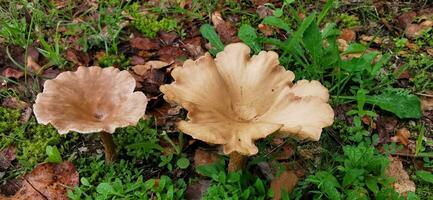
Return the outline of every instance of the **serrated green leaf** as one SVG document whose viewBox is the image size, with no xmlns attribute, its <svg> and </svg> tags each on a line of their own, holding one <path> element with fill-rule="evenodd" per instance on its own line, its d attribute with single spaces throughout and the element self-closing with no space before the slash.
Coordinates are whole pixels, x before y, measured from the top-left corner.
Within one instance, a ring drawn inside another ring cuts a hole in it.
<svg viewBox="0 0 433 200">
<path fill-rule="evenodd" d="M 254 185 L 257 190 L 259 193 L 259 194 L 263 194 L 261 195 L 265 194 L 265 188 L 263 182 L 259 179 L 257 179 Z"/>
<path fill-rule="evenodd" d="M 52 146 L 48 145 L 47 147 L 46 145 L 47 162 L 53 163 L 57 163 L 57 164 L 62 162 L 62 158 L 58 149 L 56 146 Z"/>
<path fill-rule="evenodd" d="M 426 182 L 432 183 L 433 185 L 433 175 L 432 173 L 427 171 L 419 170 L 420 171 L 416 171 L 416 176 L 420 179 Z"/>
<path fill-rule="evenodd" d="M 377 178 L 375 177 L 368 177 L 366 180 L 366 184 L 369 189 L 374 193 L 376 194 L 379 190 L 378 181 L 377 183 Z"/>
<path fill-rule="evenodd" d="M 285 21 L 280 18 L 273 16 L 268 16 L 264 18 L 261 23 L 267 25 L 273 26 L 281 29 L 287 32 L 292 32 L 291 28 L 290 27 Z"/>
<path fill-rule="evenodd" d="M 213 48 L 213 51 L 210 52 L 215 54 L 219 52 L 224 50 L 224 45 L 220 39 L 219 35 L 216 32 L 214 28 L 214 27 L 209 24 L 205 24 L 200 27 L 200 32 L 204 38 L 208 40 L 211 44 Z"/>
<path fill-rule="evenodd" d="M 345 187 L 353 184 L 356 183 L 357 179 L 363 175 L 365 171 L 364 169 L 349 169 L 345 174 L 343 178 L 343 184 L 342 182 L 343 187 Z"/>
<path fill-rule="evenodd" d="M 245 24 L 242 24 L 240 28 L 238 34 L 239 39 L 249 46 L 253 51 L 256 54 L 260 52 L 261 51 L 261 47 L 260 46 L 257 42 L 257 34 L 255 29 L 249 25 Z"/>
<path fill-rule="evenodd" d="M 183 157 L 179 159 L 178 159 L 176 163 L 177 166 L 181 169 L 185 169 L 189 167 L 190 163 L 189 159 L 188 159 L 184 157 Z"/>
<path fill-rule="evenodd" d="M 114 193 L 114 189 L 113 188 L 109 183 L 103 182 L 104 183 L 100 183 L 97 187 L 96 190 L 99 194 L 106 195 L 112 194 Z"/>
<path fill-rule="evenodd" d="M 359 43 L 352 43 L 354 44 L 350 44 L 347 48 L 342 54 L 344 55 L 345 54 L 360 53 L 364 52 L 367 48 L 367 47 Z"/>
<path fill-rule="evenodd" d="M 370 104 L 377 105 L 382 109 L 393 113 L 397 115 L 400 119 L 409 118 L 420 118 L 422 115 L 420 101 L 418 97 L 414 95 L 397 92 L 389 92 L 379 95 L 371 96 L 367 96 L 366 102 Z"/>
<path fill-rule="evenodd" d="M 322 40 L 322 36 L 319 28 L 317 24 L 315 23 L 311 23 L 309 27 L 306 30 L 303 35 L 303 41 L 305 48 L 306 49 L 307 49 L 311 56 L 313 60 L 313 63 L 317 64 L 321 62 L 320 61 L 322 57 L 323 51 Z"/>
</svg>

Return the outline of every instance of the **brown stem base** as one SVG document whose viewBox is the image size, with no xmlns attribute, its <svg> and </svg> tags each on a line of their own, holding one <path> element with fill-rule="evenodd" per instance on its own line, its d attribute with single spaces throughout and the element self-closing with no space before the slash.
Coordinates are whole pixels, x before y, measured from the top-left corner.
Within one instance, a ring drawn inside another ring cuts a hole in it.
<svg viewBox="0 0 433 200">
<path fill-rule="evenodd" d="M 243 169 L 245 166 L 247 158 L 247 156 L 238 153 L 238 152 L 234 152 L 230 154 L 229 155 L 229 161 L 228 168 L 228 172 L 234 172 Z"/>
<path fill-rule="evenodd" d="M 116 159 L 117 155 L 116 154 L 115 143 L 114 145 L 112 134 L 105 132 L 100 132 L 99 135 L 102 141 L 104 147 L 105 159 L 106 164 L 109 164 Z"/>
</svg>

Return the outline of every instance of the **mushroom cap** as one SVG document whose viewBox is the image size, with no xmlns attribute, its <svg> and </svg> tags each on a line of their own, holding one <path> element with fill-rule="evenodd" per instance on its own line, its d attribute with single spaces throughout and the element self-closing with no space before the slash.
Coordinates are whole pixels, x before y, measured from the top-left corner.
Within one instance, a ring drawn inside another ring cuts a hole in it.
<svg viewBox="0 0 433 200">
<path fill-rule="evenodd" d="M 291 83 L 295 77 L 294 73 L 285 69 L 279 65 L 278 54 L 272 51 L 263 51 L 256 55 L 250 57 L 250 48 L 242 43 L 229 44 L 213 59 L 208 53 L 194 61 L 188 59 L 182 67 L 175 68 L 172 72 L 172 76 L 175 80 L 172 84 L 160 86 L 160 90 L 164 93 L 164 97 L 167 101 L 179 104 L 187 110 L 189 121 L 182 121 L 178 123 L 179 129 L 197 139 L 210 143 L 223 145 L 225 155 L 235 151 L 245 155 L 257 154 L 258 150 L 253 141 L 262 138 L 278 131 L 279 136 L 295 136 L 302 139 L 319 140 L 323 128 L 333 123 L 334 111 L 328 103 L 329 95 L 328 90 L 318 81 L 299 80 L 296 84 Z"/>
<path fill-rule="evenodd" d="M 44 84 L 44 89 L 42 93 L 38 94 L 33 108 L 37 121 L 42 124 L 51 124 L 57 129 L 60 134 L 64 134 L 70 131 L 75 131 L 81 133 L 90 133 L 104 131 L 112 134 L 116 128 L 131 125 L 135 125 L 144 115 L 147 103 L 147 97 L 141 92 L 134 92 L 136 82 L 132 76 L 126 71 L 121 71 L 115 67 L 103 68 L 94 66 L 92 67 L 80 67 L 74 72 L 64 72 L 58 75 L 55 79 L 47 80 Z"/>
</svg>

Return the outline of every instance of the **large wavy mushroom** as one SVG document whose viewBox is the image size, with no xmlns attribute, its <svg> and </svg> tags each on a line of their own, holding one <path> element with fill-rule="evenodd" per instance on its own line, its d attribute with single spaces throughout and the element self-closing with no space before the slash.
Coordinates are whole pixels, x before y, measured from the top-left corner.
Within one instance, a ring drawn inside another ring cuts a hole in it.
<svg viewBox="0 0 433 200">
<path fill-rule="evenodd" d="M 250 57 L 250 48 L 241 42 L 229 45 L 213 59 L 208 53 L 196 60 L 187 60 L 182 67 L 175 68 L 172 73 L 175 82 L 159 87 L 167 101 L 179 104 L 187 110 L 189 121 L 182 121 L 178 123 L 179 129 L 197 139 L 210 143 L 223 145 L 224 153 L 230 155 L 229 171 L 237 170 L 237 161 L 242 161 L 246 156 L 255 154 L 259 151 L 253 142 L 258 139 L 264 138 L 277 131 L 280 136 L 295 136 L 302 139 L 319 140 L 323 128 L 329 126 L 333 123 L 334 111 L 328 103 L 329 94 L 327 89 L 318 81 L 299 80 L 296 84 L 291 83 L 295 77 L 293 72 L 285 70 L 279 63 L 278 54 L 272 51 L 263 51 L 256 55 Z"/>
<path fill-rule="evenodd" d="M 42 93 L 38 94 L 35 103 L 33 107 L 36 118 L 39 123 L 46 124 L 50 123 L 57 129 L 60 134 L 65 134 L 72 130 L 81 133 L 90 133 L 99 132 L 102 141 L 104 146 L 106 163 L 110 163 L 115 157 L 115 147 L 111 134 L 119 127 L 123 127 L 136 124 L 144 115 L 147 103 L 147 98 L 142 92 L 134 92 L 136 82 L 132 76 L 126 71 L 121 71 L 113 67 L 105 68 L 95 67 L 79 67 L 76 72 L 64 72 L 58 75 L 55 79 L 47 80 L 44 84 L 44 89 Z"/>
</svg>

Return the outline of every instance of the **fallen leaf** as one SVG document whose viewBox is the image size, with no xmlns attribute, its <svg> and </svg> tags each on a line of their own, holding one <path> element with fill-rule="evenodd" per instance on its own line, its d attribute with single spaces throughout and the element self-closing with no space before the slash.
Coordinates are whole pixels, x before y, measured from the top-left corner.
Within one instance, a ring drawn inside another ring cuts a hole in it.
<svg viewBox="0 0 433 200">
<path fill-rule="evenodd" d="M 22 123 L 24 123 L 28 122 L 28 121 L 32 115 L 32 109 L 31 107 L 27 107 L 27 109 L 26 107 L 22 113 L 21 112 L 20 120 L 18 120 Z"/>
<path fill-rule="evenodd" d="M 0 151 L 0 171 L 2 171 L 7 170 L 12 164 L 12 160 L 13 162 L 16 158 L 16 149 L 14 146 L 10 145 L 4 149 Z"/>
<path fill-rule="evenodd" d="M 22 186 L 22 182 L 23 182 L 22 178 L 16 178 L 18 179 L 14 179 L 3 182 L 5 183 L 0 184 L 0 199 L 2 199 L 2 195 L 11 196 L 17 193 L 17 192 Z"/>
<path fill-rule="evenodd" d="M 192 184 L 189 184 L 185 193 L 185 198 L 188 200 L 201 200 L 208 189 L 211 183 L 211 181 L 209 180 L 201 180 Z"/>
<path fill-rule="evenodd" d="M 299 180 L 299 179 L 296 175 L 292 170 L 285 170 L 280 176 L 276 176 L 272 179 L 270 187 L 273 190 L 274 194 L 274 200 L 278 200 L 281 199 L 281 194 L 283 189 L 284 190 L 290 193 L 297 184 Z"/>
<path fill-rule="evenodd" d="M 3 74 L 1 75 L 7 78 L 13 78 L 18 79 L 24 75 L 25 74 L 21 71 L 11 68 L 7 68 L 3 70 L 1 74 Z"/>
<path fill-rule="evenodd" d="M 28 47 L 27 52 L 27 68 L 33 72 L 37 72 L 38 73 L 40 69 L 41 71 L 41 67 L 38 63 L 39 59 L 39 53 L 37 49 L 33 47 Z"/>
<path fill-rule="evenodd" d="M 158 34 L 158 35 L 162 42 L 166 45 L 172 45 L 174 42 L 178 37 L 178 35 L 174 32 L 170 32 L 160 31 Z"/>
<path fill-rule="evenodd" d="M 133 65 L 141 65 L 145 64 L 145 59 L 142 58 L 142 57 L 134 55 L 134 57 L 133 55 L 130 59 L 130 64 Z"/>
<path fill-rule="evenodd" d="M 172 105 L 166 102 L 162 102 L 164 103 L 160 106 L 155 107 L 151 109 L 148 109 L 148 113 L 154 117 L 155 119 L 156 125 L 159 126 L 163 127 L 164 130 L 168 132 L 173 132 L 177 131 L 176 125 L 176 121 L 177 122 L 181 120 L 178 114 L 180 113 L 181 108 L 180 106 Z"/>
<path fill-rule="evenodd" d="M 66 57 L 65 55 L 66 60 L 67 60 L 77 65 L 82 66 L 88 66 L 88 65 L 90 61 L 90 57 L 85 53 L 81 51 L 74 49 L 67 49 L 66 52 Z"/>
<path fill-rule="evenodd" d="M 3 100 L 2 105 L 3 106 L 8 108 L 19 109 L 21 110 L 27 108 L 29 106 L 26 102 L 22 101 L 15 97 L 7 97 Z"/>
<path fill-rule="evenodd" d="M 379 45 L 383 43 L 381 42 L 383 42 L 381 38 L 372 36 L 362 35 L 361 34 L 360 38 L 362 42 L 367 43 L 371 42 L 372 41 L 377 44 Z"/>
<path fill-rule="evenodd" d="M 262 19 L 268 16 L 273 16 L 274 14 L 274 10 L 273 10 L 267 6 L 263 5 L 259 5 L 256 10 L 256 12 L 259 16 Z"/>
<path fill-rule="evenodd" d="M 393 183 L 393 187 L 399 194 L 403 195 L 407 195 L 408 192 L 415 192 L 416 188 L 415 183 L 411 181 L 409 176 L 407 172 L 404 170 L 402 162 L 398 157 L 389 157 L 390 163 L 388 167 L 385 172 L 386 175 L 390 177 L 394 177 L 396 181 Z"/>
<path fill-rule="evenodd" d="M 205 54 L 206 51 L 203 49 L 202 44 L 202 38 L 200 37 L 193 37 L 195 38 L 188 39 L 182 42 L 185 44 L 183 46 L 187 51 L 190 56 L 194 59 L 196 59 L 201 56 Z"/>
<path fill-rule="evenodd" d="M 79 184 L 79 176 L 74 166 L 69 160 L 60 164 L 45 163 L 39 165 L 29 174 L 25 175 L 22 183 L 22 187 L 14 196 L 10 197 L 5 197 L 4 200 L 25 200 L 30 199 L 35 200 L 58 199 L 68 199 L 67 194 L 67 189 L 73 188 Z"/>
<path fill-rule="evenodd" d="M 425 20 L 425 21 L 419 24 L 411 24 L 406 27 L 405 32 L 406 36 L 409 38 L 414 39 L 419 37 L 426 31 L 433 27 L 433 21 L 431 20 Z"/>
<path fill-rule="evenodd" d="M 433 49 L 431 48 L 426 48 L 427 53 L 431 56 L 433 56 Z"/>
<path fill-rule="evenodd" d="M 274 29 L 267 25 L 263 24 L 259 24 L 258 27 L 259 31 L 263 33 L 266 36 L 270 36 L 274 34 Z"/>
<path fill-rule="evenodd" d="M 61 71 L 57 69 L 50 68 L 46 70 L 45 69 L 42 75 L 44 78 L 48 79 L 52 79 L 56 77 L 57 77 L 57 75 L 61 73 Z"/>
<path fill-rule="evenodd" d="M 171 64 L 166 62 L 154 60 L 153 61 L 149 61 L 147 62 L 143 65 L 137 65 L 132 67 L 133 71 L 138 75 L 142 76 L 146 76 L 150 71 L 152 69 L 160 69 L 169 65 Z"/>
<path fill-rule="evenodd" d="M 155 50 L 160 48 L 160 45 L 158 41 L 147 38 L 137 37 L 132 37 L 134 38 L 130 39 L 130 43 L 132 47 L 137 49 L 144 50 Z"/>
<path fill-rule="evenodd" d="M 391 117 L 389 117 L 379 116 L 376 125 L 377 123 L 377 127 L 379 138 L 378 144 L 383 144 L 388 142 L 390 137 L 389 137 L 391 132 L 393 132 L 397 124 L 397 120 L 395 118 Z"/>
<path fill-rule="evenodd" d="M 183 56 L 184 54 L 184 53 L 179 47 L 171 46 L 165 46 L 161 48 L 160 48 L 158 52 L 158 54 L 160 58 L 161 61 L 169 62 L 170 63 L 174 61 L 179 57 Z"/>
<path fill-rule="evenodd" d="M 423 115 L 424 116 L 429 117 L 427 116 L 433 117 L 433 91 L 428 91 L 424 93 L 426 94 L 421 95 L 420 99 L 421 103 L 421 108 Z"/>
<path fill-rule="evenodd" d="M 356 37 L 356 32 L 350 29 L 343 29 L 340 34 L 339 38 L 344 40 L 348 42 L 350 42 L 355 41 Z"/>
<path fill-rule="evenodd" d="M 219 35 L 221 37 L 221 41 L 225 44 L 234 43 L 234 42 L 238 42 L 240 41 L 238 37 L 237 36 L 237 31 L 235 26 L 229 22 L 228 21 L 224 21 L 220 12 L 218 11 L 214 11 L 216 12 L 212 13 L 211 19 L 216 31 Z"/>
<path fill-rule="evenodd" d="M 293 147 L 291 145 L 287 144 L 283 145 L 280 149 L 280 151 L 276 152 L 276 154 L 274 155 L 276 155 L 275 159 L 278 160 L 286 160 L 293 156 L 294 152 Z"/>
<path fill-rule="evenodd" d="M 196 149 L 194 156 L 194 163 L 196 167 L 198 166 L 205 165 L 209 165 L 214 163 L 220 160 L 220 157 L 215 153 L 207 151 L 200 149 Z"/>
<path fill-rule="evenodd" d="M 404 146 L 408 146 L 409 142 L 410 132 L 407 128 L 402 128 L 397 130 L 395 136 L 391 137 L 391 141 L 400 143 L 404 145 Z"/>
<path fill-rule="evenodd" d="M 417 13 L 413 11 L 409 12 L 404 13 L 397 18 L 398 25 L 403 28 L 405 28 L 409 25 L 410 25 L 417 15 Z"/>
<path fill-rule="evenodd" d="M 419 51 L 420 48 L 417 44 L 413 43 L 412 43 L 408 41 L 405 46 L 413 51 Z"/>
</svg>

